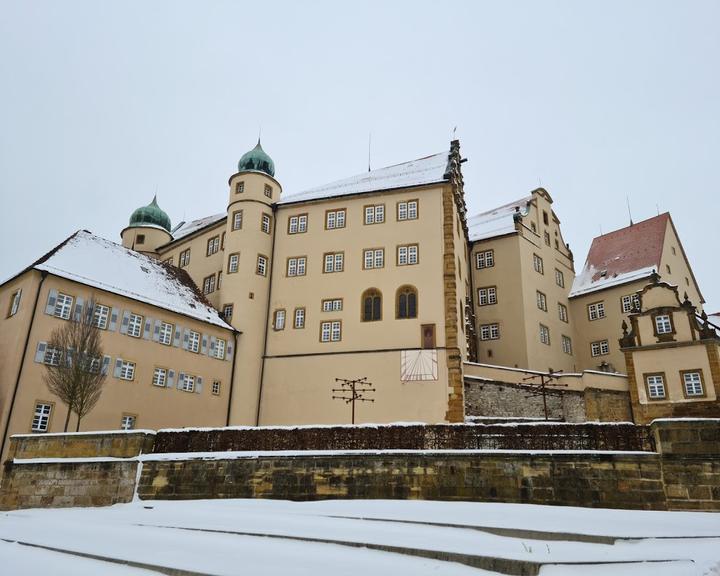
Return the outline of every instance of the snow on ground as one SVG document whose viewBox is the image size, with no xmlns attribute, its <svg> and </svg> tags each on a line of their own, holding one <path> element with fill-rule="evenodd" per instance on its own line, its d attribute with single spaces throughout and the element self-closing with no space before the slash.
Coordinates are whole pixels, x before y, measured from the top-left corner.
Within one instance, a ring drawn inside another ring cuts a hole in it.
<svg viewBox="0 0 720 576">
<path fill-rule="evenodd" d="M 720 515 L 710 513 L 629 511 L 483 503 L 363 500 L 347 501 L 296 502 L 261 500 L 196 500 L 192 501 L 142 501 L 105 508 L 38 510 L 24 510 L 0 513 L 0 540 L 16 541 L 149 565 L 191 570 L 205 574 L 347 574 L 491 574 L 461 564 L 323 542 L 306 542 L 291 538 L 300 538 L 399 547 L 542 562 L 541 576 L 628 574 L 660 576 L 707 576 L 720 574 Z M 14 566 L 7 574 L 48 574 L 47 564 L 56 565 L 52 557 L 58 553 L 0 542 L 0 566 Z M 634 538 L 609 544 L 554 539 L 543 535 L 499 535 L 483 531 L 483 527 Z M 59 553 L 58 566 L 77 566 L 76 574 L 93 573 L 94 560 Z M 103 574 L 145 574 L 141 569 L 108 564 L 119 571 L 101 570 Z M 569 562 L 599 564 L 595 566 L 562 565 Z"/>
</svg>

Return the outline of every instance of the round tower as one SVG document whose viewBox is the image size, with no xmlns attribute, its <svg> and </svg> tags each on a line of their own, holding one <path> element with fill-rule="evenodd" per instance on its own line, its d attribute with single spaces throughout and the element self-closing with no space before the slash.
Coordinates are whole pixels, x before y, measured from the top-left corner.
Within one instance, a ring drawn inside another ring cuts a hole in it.
<svg viewBox="0 0 720 576">
<path fill-rule="evenodd" d="M 158 257 L 157 248 L 171 240 L 171 221 L 167 214 L 159 207 L 155 196 L 150 204 L 136 209 L 132 214 L 129 220 L 129 225 L 121 231 L 122 246 L 142 253 L 152 257 Z"/>
<path fill-rule="evenodd" d="M 238 172 L 229 178 L 229 194 L 227 223 L 224 249 L 225 259 L 221 297 L 223 308 L 232 304 L 231 324 L 242 333 L 238 338 L 235 365 L 235 379 L 230 416 L 230 425 L 255 425 L 257 420 L 262 364 L 266 331 L 268 327 L 268 311 L 275 229 L 275 216 L 274 205 L 280 198 L 281 186 L 274 177 L 275 171 L 274 162 L 264 151 L 259 140 L 255 148 L 243 155 L 238 163 Z"/>
</svg>

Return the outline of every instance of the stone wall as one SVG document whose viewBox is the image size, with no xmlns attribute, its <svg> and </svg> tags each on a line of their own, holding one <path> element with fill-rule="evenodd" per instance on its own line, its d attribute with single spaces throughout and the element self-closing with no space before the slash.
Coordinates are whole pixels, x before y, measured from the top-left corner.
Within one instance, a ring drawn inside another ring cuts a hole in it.
<svg viewBox="0 0 720 576">
<path fill-rule="evenodd" d="M 212 443 L 204 448 L 215 453 L 166 453 L 160 444 L 147 451 L 153 434 L 128 437 L 119 451 L 134 443 L 136 448 L 117 458 L 101 434 L 95 435 L 96 446 L 107 451 L 98 458 L 69 458 L 92 443 L 87 435 L 67 434 L 60 442 L 41 436 L 12 437 L 14 454 L 40 454 L 43 458 L 8 461 L 0 489 L 0 510 L 31 507 L 98 506 L 131 501 L 140 465 L 137 493 L 142 499 L 175 499 L 256 497 L 301 500 L 332 498 L 404 498 L 512 502 L 594 507 L 720 511 L 720 420 L 658 420 L 649 427 L 656 450 L 633 451 L 479 450 L 382 450 L 382 444 L 371 450 L 269 452 L 227 451 L 239 438 L 245 443 L 253 438 L 243 429 L 161 432 L 156 438 L 168 435 L 196 450 L 200 439 Z M 571 425 L 543 424 L 514 426 L 445 426 L 449 430 L 482 429 L 491 436 L 501 429 L 514 431 L 513 441 L 550 443 L 560 429 L 568 439 L 568 430 L 596 429 L 596 438 L 632 438 L 622 424 Z M 405 437 L 414 426 L 395 426 Z M 302 429 L 273 429 L 289 435 Z M 643 438 L 648 430 L 636 426 L 641 432 L 634 438 Z M 373 427 L 337 427 L 355 430 Z M 581 443 L 588 437 L 576 435 Z M 177 445 L 165 442 L 165 448 Z"/>
<path fill-rule="evenodd" d="M 8 454 L 8 459 L 25 459 L 55 457 L 61 455 L 65 458 L 106 457 L 127 458 L 152 451 L 155 433 L 150 431 L 137 431 L 129 432 L 108 432 L 65 434 L 50 434 L 14 435 Z"/>
<path fill-rule="evenodd" d="M 473 416 L 544 419 L 543 399 L 536 389 L 528 385 L 466 377 L 465 388 L 466 415 Z M 571 422 L 602 421 L 607 422 L 632 422 L 632 416 L 629 393 L 621 391 L 588 388 L 583 391 L 556 389 L 546 389 L 545 397 L 549 419 Z"/>
</svg>

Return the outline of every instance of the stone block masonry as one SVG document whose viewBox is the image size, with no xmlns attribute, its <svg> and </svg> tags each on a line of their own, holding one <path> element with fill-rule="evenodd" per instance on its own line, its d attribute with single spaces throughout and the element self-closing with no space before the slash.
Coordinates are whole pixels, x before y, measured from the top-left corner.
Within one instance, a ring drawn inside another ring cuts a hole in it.
<svg viewBox="0 0 720 576">
<path fill-rule="evenodd" d="M 644 439 L 649 430 L 639 426 L 634 433 L 617 424 L 544 424 L 513 426 L 444 426 L 449 435 L 428 426 L 423 441 L 437 444 L 467 441 L 467 430 L 474 430 L 471 438 L 501 436 L 504 429 L 519 448 L 525 442 L 525 450 L 452 448 L 416 449 L 399 447 L 400 440 L 417 435 L 416 426 L 317 427 L 305 430 L 322 447 L 289 450 L 281 444 L 278 448 L 286 451 L 249 452 L 243 444 L 254 440 L 278 440 L 303 439 L 302 428 L 254 429 L 235 429 L 168 431 L 134 438 L 135 453 L 116 457 L 106 443 L 113 433 L 94 435 L 99 456 L 67 457 L 88 449 L 89 435 L 65 435 L 61 442 L 49 441 L 50 436 L 13 437 L 13 453 L 39 456 L 7 462 L 0 490 L 0 510 L 32 507 L 99 506 L 131 501 L 136 489 L 142 499 L 240 498 L 251 497 L 309 500 L 337 498 L 385 498 L 507 502 L 613 508 L 720 511 L 720 419 L 657 420 L 648 427 L 654 441 L 633 450 L 626 438 Z M 577 441 L 586 443 L 589 429 L 595 429 L 593 441 L 624 442 L 625 450 L 530 450 L 534 442 L 563 441 L 566 447 Z M 356 444 L 383 439 L 373 450 L 333 446 L 329 442 L 345 443 L 354 433 L 359 435 Z M 185 444 L 186 452 L 166 451 Z M 151 452 L 147 444 L 156 438 Z"/>
</svg>

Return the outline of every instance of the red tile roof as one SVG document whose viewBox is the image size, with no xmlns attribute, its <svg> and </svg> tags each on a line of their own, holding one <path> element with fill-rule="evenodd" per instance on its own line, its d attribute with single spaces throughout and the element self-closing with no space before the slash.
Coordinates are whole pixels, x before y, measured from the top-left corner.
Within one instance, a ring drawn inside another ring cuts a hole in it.
<svg viewBox="0 0 720 576">
<path fill-rule="evenodd" d="M 597 237 L 593 241 L 583 271 L 576 279 L 571 296 L 600 289 L 612 285 L 634 280 L 650 273 L 650 268 L 659 269 L 667 226 L 671 218 L 668 212 L 655 217 Z M 632 275 L 639 272 L 640 276 Z"/>
</svg>

